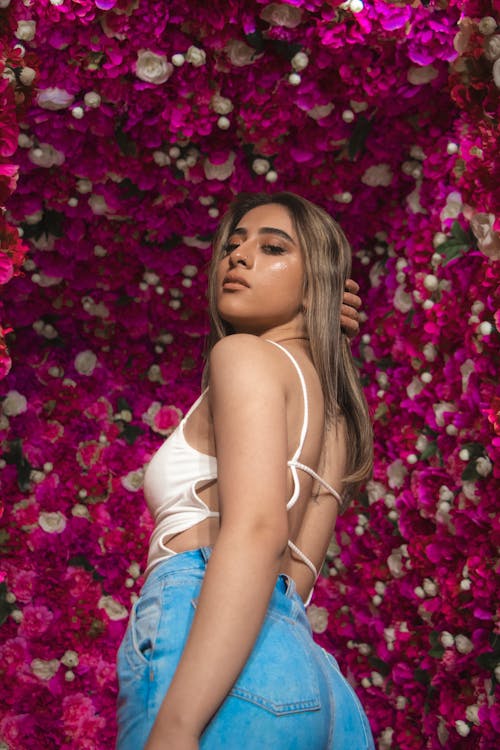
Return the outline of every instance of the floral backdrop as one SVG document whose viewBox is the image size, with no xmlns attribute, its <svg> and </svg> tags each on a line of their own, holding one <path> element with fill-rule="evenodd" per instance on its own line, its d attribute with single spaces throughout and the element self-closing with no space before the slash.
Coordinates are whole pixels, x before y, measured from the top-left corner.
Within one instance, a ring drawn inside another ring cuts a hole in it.
<svg viewBox="0 0 500 750">
<path fill-rule="evenodd" d="M 336 654 L 367 710 L 379 750 L 464 749 L 494 750 L 500 743 L 500 711 L 494 701 L 500 675 L 496 622 L 499 528 L 496 506 L 500 452 L 500 393 L 498 386 L 500 217 L 499 152 L 500 27 L 496 0 L 347 0 L 291 0 L 287 3 L 222 0 L 0 0 L 0 198 L 8 207 L 0 217 L 1 526 L 0 531 L 0 750 L 109 748 L 115 739 L 115 656 L 131 603 L 140 589 L 151 522 L 140 493 L 144 466 L 198 393 L 206 322 L 205 282 L 211 235 L 231 197 L 239 191 L 292 189 L 321 204 L 341 222 L 354 246 L 354 275 L 361 285 L 364 307 L 361 335 L 354 346 L 374 421 L 376 454 L 373 480 L 339 523 L 309 614 L 318 641 Z"/>
</svg>

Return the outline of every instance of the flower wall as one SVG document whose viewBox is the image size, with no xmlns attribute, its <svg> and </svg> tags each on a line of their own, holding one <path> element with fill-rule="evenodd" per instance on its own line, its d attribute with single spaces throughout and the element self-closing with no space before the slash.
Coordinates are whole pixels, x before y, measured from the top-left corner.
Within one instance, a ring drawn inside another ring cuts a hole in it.
<svg viewBox="0 0 500 750">
<path fill-rule="evenodd" d="M 291 189 L 321 204 L 339 220 L 354 246 L 354 277 L 361 283 L 365 311 L 361 334 L 354 346 L 375 424 L 375 477 L 341 520 L 309 613 L 318 640 L 336 655 L 367 709 L 379 750 L 460 749 L 495 750 L 500 734 L 500 713 L 494 702 L 500 676 L 495 628 L 499 529 L 495 506 L 500 450 L 498 363 L 500 223 L 499 146 L 500 29 L 494 3 L 484 0 L 412 2 L 294 0 L 288 4 L 241 0 L 209 3 L 151 0 L 0 0 L 1 86 L 0 194 L 9 209 L 1 219 L 0 281 L 4 284 L 1 322 L 9 350 L 0 350 L 3 378 L 0 418 L 2 501 L 0 583 L 0 749 L 100 749 L 114 744 L 115 658 L 130 604 L 140 589 L 151 522 L 140 491 L 145 464 L 199 392 L 204 334 L 206 269 L 212 233 L 232 196 L 239 191 Z M 26 110 L 33 84 L 38 88 L 32 106 Z"/>
</svg>

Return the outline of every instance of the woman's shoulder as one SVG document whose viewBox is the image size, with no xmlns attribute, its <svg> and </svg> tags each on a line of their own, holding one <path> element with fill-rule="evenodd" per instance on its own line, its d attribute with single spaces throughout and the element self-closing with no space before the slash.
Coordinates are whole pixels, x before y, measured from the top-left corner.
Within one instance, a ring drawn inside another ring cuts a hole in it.
<svg viewBox="0 0 500 750">
<path fill-rule="evenodd" d="M 251 385 L 255 386 L 257 381 L 274 381 L 277 385 L 281 380 L 280 372 L 282 363 L 276 357 L 277 349 L 269 342 L 258 336 L 245 333 L 236 333 L 220 339 L 213 347 L 210 353 L 209 361 L 210 383 L 212 384 L 215 379 L 219 381 L 236 381 L 242 385 Z"/>
<path fill-rule="evenodd" d="M 228 359 L 233 367 L 238 367 L 248 361 L 252 361 L 257 357 L 258 360 L 273 360 L 275 347 L 272 346 L 270 342 L 256 335 L 245 333 L 235 333 L 220 339 L 213 347 L 210 353 L 210 363 Z"/>
</svg>

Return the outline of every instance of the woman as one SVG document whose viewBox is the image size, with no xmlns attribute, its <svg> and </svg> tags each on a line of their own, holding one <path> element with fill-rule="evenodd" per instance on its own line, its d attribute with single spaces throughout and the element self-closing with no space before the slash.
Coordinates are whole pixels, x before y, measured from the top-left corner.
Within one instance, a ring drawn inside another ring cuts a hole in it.
<svg viewBox="0 0 500 750">
<path fill-rule="evenodd" d="M 155 519 L 144 585 L 119 653 L 118 750 L 214 750 L 253 749 L 320 750 L 328 748 L 362 750 L 374 747 L 367 721 L 353 690 L 340 674 L 335 660 L 313 642 L 304 609 L 325 556 L 337 515 L 371 470 L 371 431 L 365 403 L 340 319 L 343 289 L 350 272 L 350 248 L 340 228 L 322 209 L 291 193 L 240 196 L 225 215 L 215 239 L 209 289 L 212 324 L 206 390 L 150 462 L 145 477 L 145 495 Z"/>
</svg>

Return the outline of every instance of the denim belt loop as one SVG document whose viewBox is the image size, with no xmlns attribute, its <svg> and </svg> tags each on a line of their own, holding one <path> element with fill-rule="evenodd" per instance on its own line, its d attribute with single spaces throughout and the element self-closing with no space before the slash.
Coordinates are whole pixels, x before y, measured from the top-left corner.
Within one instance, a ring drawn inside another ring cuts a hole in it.
<svg viewBox="0 0 500 750">
<path fill-rule="evenodd" d="M 203 559 L 205 563 L 208 563 L 208 561 L 211 555 L 212 551 L 212 547 L 208 546 L 204 547 L 201 547 L 199 550 Z"/>
</svg>

